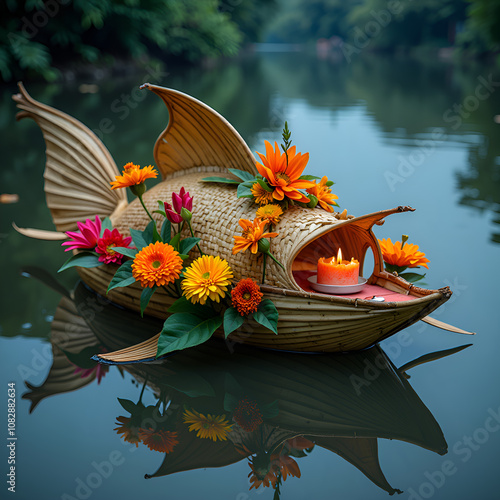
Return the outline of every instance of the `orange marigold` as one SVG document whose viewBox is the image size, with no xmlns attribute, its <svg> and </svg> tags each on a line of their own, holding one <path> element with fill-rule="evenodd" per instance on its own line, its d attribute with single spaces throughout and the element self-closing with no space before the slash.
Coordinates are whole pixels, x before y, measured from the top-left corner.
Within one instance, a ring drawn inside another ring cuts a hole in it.
<svg viewBox="0 0 500 500">
<path fill-rule="evenodd" d="M 151 164 L 143 168 L 130 162 L 123 167 L 122 175 L 116 176 L 115 181 L 111 182 L 111 189 L 116 189 L 129 187 L 141 184 L 148 178 L 157 178 L 158 173 Z"/>
<path fill-rule="evenodd" d="M 136 280 L 141 282 L 141 286 L 145 288 L 147 287 L 151 288 L 155 285 L 160 286 L 169 284 L 179 278 L 183 265 L 182 260 L 178 253 L 171 245 L 160 242 L 156 242 L 149 245 L 137 253 L 132 264 L 132 270 L 133 276 Z"/>
<path fill-rule="evenodd" d="M 239 223 L 243 231 L 241 236 L 234 236 L 235 242 L 232 251 L 233 255 L 241 251 L 244 251 L 251 247 L 251 252 L 257 254 L 259 241 L 264 238 L 270 238 L 278 236 L 278 233 L 274 232 L 264 232 L 266 224 L 267 223 L 256 218 L 253 222 L 245 219 L 240 219 Z"/>
<path fill-rule="evenodd" d="M 241 279 L 231 292 L 232 302 L 233 307 L 235 307 L 241 316 L 248 316 L 249 314 L 257 311 L 258 307 L 261 302 L 263 295 L 257 283 L 250 278 Z"/>
<path fill-rule="evenodd" d="M 141 428 L 139 431 L 139 437 L 148 448 L 153 451 L 157 451 L 169 454 L 179 442 L 177 432 L 168 431 L 163 429 L 155 429 L 151 428 L 145 429 Z"/>
<path fill-rule="evenodd" d="M 312 181 L 300 179 L 309 159 L 309 154 L 296 153 L 296 147 L 294 146 L 287 150 L 287 154 L 281 153 L 277 142 L 275 142 L 275 151 L 269 142 L 265 140 L 266 151 L 266 155 L 257 152 L 263 164 L 257 162 L 256 167 L 259 173 L 266 178 L 270 185 L 274 187 L 273 198 L 280 201 L 287 197 L 292 200 L 308 203 L 310 199 L 298 190 L 313 187 Z"/>
<path fill-rule="evenodd" d="M 275 204 L 268 204 L 261 207 L 257 210 L 256 215 L 258 219 L 264 221 L 270 225 L 277 225 L 283 212 L 280 206 Z"/>
<path fill-rule="evenodd" d="M 427 264 L 431 261 L 425 258 L 425 253 L 418 251 L 418 245 L 405 243 L 403 246 L 401 241 L 397 241 L 393 244 L 390 238 L 386 239 L 378 240 L 382 251 L 383 259 L 387 264 L 403 267 L 416 268 L 414 267 L 422 266 L 428 269 Z"/>
<path fill-rule="evenodd" d="M 251 192 L 255 199 L 256 203 L 261 205 L 270 203 L 274 200 L 272 191 L 270 192 L 266 190 L 257 182 L 251 186 Z"/>
<path fill-rule="evenodd" d="M 308 193 L 314 195 L 318 200 L 318 202 L 323 209 L 329 212 L 333 212 L 334 210 L 332 205 L 336 205 L 338 204 L 334 201 L 338 199 L 338 196 L 332 193 L 330 188 L 326 184 L 328 181 L 328 179 L 325 175 L 318 184 L 315 179 L 314 186 L 306 190 Z"/>
<path fill-rule="evenodd" d="M 138 443 L 141 442 L 141 438 L 139 436 L 139 427 L 132 425 L 132 417 L 119 416 L 115 424 L 119 426 L 112 430 L 116 430 L 117 434 L 123 434 L 122 438 L 123 436 L 124 441 L 134 444 L 138 447 Z"/>
</svg>

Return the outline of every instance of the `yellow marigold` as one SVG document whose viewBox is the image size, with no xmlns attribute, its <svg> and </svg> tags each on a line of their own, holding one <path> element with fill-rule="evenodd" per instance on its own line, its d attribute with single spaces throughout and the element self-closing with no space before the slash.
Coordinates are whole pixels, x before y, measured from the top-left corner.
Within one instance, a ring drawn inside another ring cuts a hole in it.
<svg viewBox="0 0 500 500">
<path fill-rule="evenodd" d="M 157 178 L 158 173 L 151 164 L 143 168 L 130 162 L 123 167 L 122 175 L 116 176 L 115 181 L 111 182 L 111 189 L 116 189 L 129 187 L 141 184 L 148 178 Z"/>
<path fill-rule="evenodd" d="M 194 261 L 188 269 L 184 273 L 184 278 L 181 284 L 183 292 L 187 299 L 194 303 L 199 303 L 204 304 L 208 298 L 217 302 L 224 297 L 233 276 L 233 274 L 226 260 L 222 259 L 218 256 L 213 256 L 203 255 Z"/>
<path fill-rule="evenodd" d="M 227 440 L 227 436 L 231 431 L 232 425 L 226 420 L 225 415 L 215 415 L 207 414 L 206 416 L 194 410 L 190 411 L 186 409 L 183 416 L 185 424 L 189 424 L 189 431 L 197 431 L 197 437 L 205 439 L 212 439 L 215 443 L 218 439 L 223 441 Z"/>
<path fill-rule="evenodd" d="M 156 429 L 151 428 L 145 429 L 141 428 L 139 431 L 139 436 L 142 441 L 150 450 L 169 454 L 179 442 L 177 432 L 174 432 L 162 429 Z"/>
<path fill-rule="evenodd" d="M 241 236 L 234 236 L 235 242 L 232 251 L 233 255 L 241 251 L 244 251 L 251 247 L 251 252 L 257 254 L 259 241 L 264 238 L 270 238 L 278 236 L 278 233 L 274 232 L 263 232 L 267 223 L 256 218 L 253 222 L 245 219 L 240 219 L 239 223 L 243 231 Z"/>
<path fill-rule="evenodd" d="M 307 189 L 308 193 L 313 195 L 317 198 L 320 205 L 323 209 L 329 212 L 333 212 L 334 210 L 332 205 L 336 205 L 338 204 L 334 201 L 338 199 L 338 196 L 332 193 L 330 188 L 325 184 L 329 181 L 325 175 L 318 184 L 315 179 L 313 187 Z"/>
<path fill-rule="evenodd" d="M 403 267 L 416 268 L 414 267 L 422 266 L 428 268 L 427 263 L 431 262 L 425 257 L 425 253 L 418 251 L 418 245 L 405 243 L 402 247 L 402 242 L 397 241 L 393 244 L 390 238 L 386 239 L 378 240 L 381 248 L 384 261 L 388 264 Z"/>
<path fill-rule="evenodd" d="M 251 188 L 251 192 L 255 199 L 256 203 L 261 205 L 270 203 L 274 200 L 272 191 L 270 192 L 266 190 L 256 181 Z"/>
<path fill-rule="evenodd" d="M 283 212 L 280 206 L 275 204 L 268 204 L 261 207 L 257 210 L 256 215 L 258 219 L 265 222 L 270 225 L 277 225 Z"/>
<path fill-rule="evenodd" d="M 262 300 L 263 295 L 257 283 L 250 278 L 246 278 L 239 281 L 235 287 L 231 292 L 232 300 L 232 304 L 242 316 L 247 316 L 251 313 L 257 311 L 258 307 Z"/>
<path fill-rule="evenodd" d="M 167 285 L 173 282 L 179 277 L 183 267 L 183 263 L 179 254 L 171 245 L 160 242 L 156 242 L 149 245 L 137 253 L 132 264 L 132 270 L 133 276 L 136 280 L 141 282 L 141 286 L 145 288 L 148 287 Z"/>
</svg>

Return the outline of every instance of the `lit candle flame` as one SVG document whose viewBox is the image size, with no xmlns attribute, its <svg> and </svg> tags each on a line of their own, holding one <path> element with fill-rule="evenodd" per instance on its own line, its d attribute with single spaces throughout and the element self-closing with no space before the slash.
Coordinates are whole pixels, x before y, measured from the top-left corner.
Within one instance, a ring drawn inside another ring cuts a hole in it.
<svg viewBox="0 0 500 500">
<path fill-rule="evenodd" d="M 341 264 L 342 262 L 342 255 L 341 248 L 339 248 L 337 256 L 337 264 Z"/>
</svg>

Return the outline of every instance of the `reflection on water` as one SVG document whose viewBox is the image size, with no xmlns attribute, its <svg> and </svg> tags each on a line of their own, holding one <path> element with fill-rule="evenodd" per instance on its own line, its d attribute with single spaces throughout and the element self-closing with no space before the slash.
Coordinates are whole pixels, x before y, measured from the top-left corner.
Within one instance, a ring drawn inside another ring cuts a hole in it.
<svg viewBox="0 0 500 500">
<path fill-rule="evenodd" d="M 389 484 L 382 471 L 378 455 L 378 438 L 402 440 L 441 454 L 447 453 L 447 445 L 439 424 L 408 383 L 405 371 L 413 366 L 455 353 L 463 347 L 442 353 L 432 353 L 400 370 L 393 365 L 382 349 L 375 347 L 359 353 L 335 356 L 276 353 L 238 346 L 236 351 L 218 339 L 173 355 L 159 362 L 111 367 L 94 363 L 90 358 L 93 354 L 125 347 L 155 334 L 162 324 L 151 318 L 141 319 L 137 314 L 109 304 L 80 283 L 71 294 L 64 294 L 55 313 L 51 335 L 53 362 L 45 381 L 37 388 L 26 380 L 28 390 L 22 397 L 31 401 L 32 412 L 43 399 L 53 395 L 78 390 L 93 382 L 100 383 L 109 368 L 127 371 L 140 383 L 135 400 L 117 398 L 123 411 L 117 416 L 114 431 L 133 447 L 144 446 L 163 455 L 157 471 L 145 477 L 154 478 L 192 469 L 222 467 L 247 459 L 249 469 L 250 487 L 273 487 L 278 493 L 287 477 L 301 477 L 300 464 L 318 447 L 337 454 L 354 465 L 376 485 L 391 494 L 400 491 Z M 145 405 L 142 401 L 145 389 L 154 393 L 155 405 Z"/>
</svg>

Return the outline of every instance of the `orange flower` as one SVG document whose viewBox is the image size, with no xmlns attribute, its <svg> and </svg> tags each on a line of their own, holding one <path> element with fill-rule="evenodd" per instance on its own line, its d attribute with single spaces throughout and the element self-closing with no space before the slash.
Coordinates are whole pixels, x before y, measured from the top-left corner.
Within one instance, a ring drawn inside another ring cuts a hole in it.
<svg viewBox="0 0 500 500">
<path fill-rule="evenodd" d="M 325 175 L 318 184 L 315 179 L 314 186 L 306 190 L 308 193 L 313 195 L 317 198 L 320 205 L 323 209 L 329 212 L 333 212 L 334 210 L 332 205 L 338 205 L 335 201 L 339 197 L 332 193 L 330 188 L 325 184 L 329 181 Z"/>
<path fill-rule="evenodd" d="M 251 188 L 251 192 L 254 197 L 257 204 L 265 204 L 269 203 L 273 201 L 273 192 L 268 191 L 263 188 L 257 181 Z"/>
<path fill-rule="evenodd" d="M 129 187 L 141 184 L 148 178 L 157 178 L 158 173 L 152 165 L 143 168 L 130 162 L 123 167 L 122 175 L 116 176 L 115 181 L 111 182 L 111 189 L 116 189 Z"/>
<path fill-rule="evenodd" d="M 139 436 L 139 428 L 131 424 L 131 417 L 119 416 L 117 419 L 116 425 L 118 425 L 118 427 L 114 429 L 118 434 L 123 434 L 124 441 L 134 444 L 138 447 L 138 443 L 141 442 L 141 438 Z"/>
<path fill-rule="evenodd" d="M 305 203 L 309 202 L 309 198 L 297 190 L 311 188 L 315 184 L 310 181 L 299 179 L 309 159 L 309 152 L 303 155 L 300 153 L 296 154 L 296 147 L 292 146 L 287 152 L 288 156 L 288 165 L 285 152 L 281 153 L 277 142 L 275 142 L 275 151 L 269 142 L 265 140 L 266 150 L 266 155 L 257 152 L 263 163 L 264 164 L 256 163 L 257 169 L 262 176 L 266 178 L 270 185 L 274 187 L 273 198 L 280 201 L 287 197 L 293 200 Z"/>
<path fill-rule="evenodd" d="M 269 458 L 260 456 L 258 455 L 249 461 L 249 464 L 251 471 L 248 475 L 252 484 L 250 490 L 254 487 L 257 489 L 261 484 L 265 487 L 269 487 L 271 485 L 275 489 L 279 473 L 281 472 L 283 480 L 287 479 L 288 475 L 301 478 L 301 473 L 298 464 L 294 459 L 287 455 L 274 453 L 270 456 L 270 460 L 266 462 Z"/>
<path fill-rule="evenodd" d="M 264 221 L 270 225 L 277 225 L 283 212 L 280 206 L 275 204 L 268 204 L 261 207 L 257 210 L 256 215 L 258 219 Z"/>
<path fill-rule="evenodd" d="M 159 429 L 155 430 L 151 428 L 145 429 L 141 428 L 139 431 L 139 437 L 148 448 L 153 451 L 157 451 L 169 454 L 179 442 L 177 438 L 177 432 L 168 431 L 163 429 Z"/>
<path fill-rule="evenodd" d="M 414 268 L 420 266 L 426 267 L 428 269 L 427 263 L 431 262 L 425 257 L 425 253 L 418 251 L 418 245 L 405 243 L 403 247 L 401 242 L 397 241 L 393 244 L 390 238 L 386 239 L 378 240 L 381 248 L 384 261 L 389 264 L 401 267 L 407 267 Z"/>
<path fill-rule="evenodd" d="M 241 279 L 231 292 L 232 300 L 232 305 L 237 309 L 241 316 L 246 316 L 256 311 L 261 301 L 263 296 L 257 283 L 250 278 Z"/>
<path fill-rule="evenodd" d="M 132 264 L 132 270 L 133 276 L 137 281 L 141 281 L 141 286 L 145 288 L 149 287 L 166 285 L 174 281 L 178 278 L 183 267 L 183 263 L 181 258 L 171 245 L 160 242 L 156 242 L 149 245 L 137 253 Z"/>
<path fill-rule="evenodd" d="M 263 421 L 263 416 L 256 401 L 247 399 L 246 397 L 239 400 L 233 412 L 233 419 L 245 432 L 252 432 L 258 428 Z"/>
<path fill-rule="evenodd" d="M 253 222 L 245 219 L 240 219 L 239 223 L 242 229 L 243 229 L 242 236 L 234 236 L 235 242 L 232 251 L 233 255 L 241 251 L 244 251 L 251 247 L 251 252 L 256 254 L 258 250 L 258 244 L 261 239 L 266 238 L 270 238 L 278 236 L 277 232 L 266 233 L 264 232 L 266 224 L 267 223 L 256 218 Z"/>
</svg>

